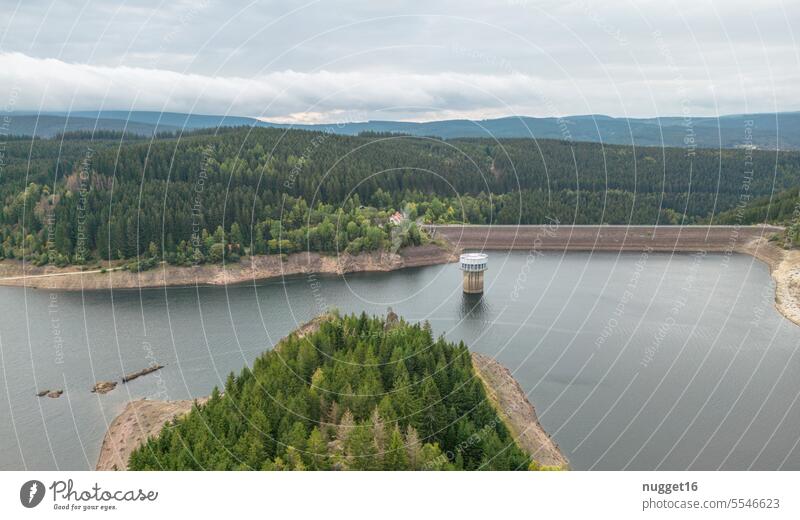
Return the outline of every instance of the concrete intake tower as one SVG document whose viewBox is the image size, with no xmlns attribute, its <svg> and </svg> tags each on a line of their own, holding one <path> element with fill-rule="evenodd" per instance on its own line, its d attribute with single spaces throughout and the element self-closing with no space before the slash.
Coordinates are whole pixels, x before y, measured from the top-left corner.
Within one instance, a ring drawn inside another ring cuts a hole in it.
<svg viewBox="0 0 800 520">
<path fill-rule="evenodd" d="M 488 255 L 483 253 L 465 253 L 460 256 L 460 268 L 463 273 L 463 292 L 469 294 L 479 294 L 483 293 L 484 287 L 484 273 L 488 268 Z"/>
</svg>

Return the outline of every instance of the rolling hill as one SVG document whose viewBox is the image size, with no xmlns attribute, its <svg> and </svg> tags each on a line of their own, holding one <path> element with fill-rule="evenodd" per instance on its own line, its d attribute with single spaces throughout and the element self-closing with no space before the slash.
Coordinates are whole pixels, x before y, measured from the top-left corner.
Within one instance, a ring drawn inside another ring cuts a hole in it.
<svg viewBox="0 0 800 520">
<path fill-rule="evenodd" d="M 143 111 L 76 111 L 69 114 L 53 112 L 39 115 L 29 112 L 5 114 L 8 119 L 8 134 L 52 137 L 66 131 L 111 130 L 146 136 L 154 133 L 242 126 L 324 131 L 344 135 L 356 135 L 367 132 L 382 133 L 400 133 L 418 136 L 435 136 L 445 139 L 468 138 L 529 138 L 644 146 L 661 146 L 687 148 L 734 148 L 752 145 L 759 149 L 800 150 L 800 112 L 702 117 L 617 118 L 601 115 L 570 116 L 561 118 L 509 117 L 484 120 L 447 120 L 427 122 L 374 121 L 333 124 L 294 125 L 274 123 L 250 117 Z"/>
</svg>

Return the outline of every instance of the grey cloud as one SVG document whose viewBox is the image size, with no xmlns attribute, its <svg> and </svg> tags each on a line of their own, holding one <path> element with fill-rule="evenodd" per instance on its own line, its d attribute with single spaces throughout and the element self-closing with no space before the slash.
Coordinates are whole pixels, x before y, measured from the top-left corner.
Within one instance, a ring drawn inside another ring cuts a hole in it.
<svg viewBox="0 0 800 520">
<path fill-rule="evenodd" d="M 792 28 L 800 18 L 800 3 L 775 0 L 756 3 L 733 0 L 578 2 L 511 0 L 500 2 L 432 0 L 424 2 L 358 2 L 197 1 L 168 2 L 140 0 L 133 6 L 104 0 L 80 3 L 23 2 L 4 28 L 0 49 L 4 63 L 18 68 L 0 72 L 4 83 L 30 81 L 25 108 L 65 109 L 75 92 L 77 105 L 93 109 L 106 92 L 98 84 L 114 84 L 105 108 L 128 108 L 136 96 L 138 108 L 230 112 L 291 120 L 298 117 L 326 118 L 355 109 L 369 116 L 420 118 L 482 114 L 548 115 L 553 109 L 568 113 L 590 112 L 639 116 L 677 114 L 688 104 L 696 115 L 750 111 L 797 110 L 800 106 L 792 92 L 800 75 L 800 55 Z M 50 78 L 45 59 L 68 77 Z M 59 86 L 44 93 L 37 79 Z M 686 87 L 682 98 L 676 95 L 676 86 Z M 31 38 L 42 24 L 37 40 Z"/>
</svg>

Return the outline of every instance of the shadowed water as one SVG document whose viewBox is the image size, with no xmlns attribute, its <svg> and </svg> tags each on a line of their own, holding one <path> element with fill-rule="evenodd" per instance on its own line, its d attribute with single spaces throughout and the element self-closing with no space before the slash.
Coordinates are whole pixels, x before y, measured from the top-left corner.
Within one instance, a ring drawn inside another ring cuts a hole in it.
<svg viewBox="0 0 800 520">
<path fill-rule="evenodd" d="M 305 276 L 244 286 L 135 290 L 77 293 L 0 288 L 0 418 L 0 469 L 93 469 L 106 426 L 129 399 L 144 397 L 181 399 L 205 395 L 295 327 L 332 305 L 344 312 L 384 313 L 389 305 L 408 321 L 429 320 L 437 334 L 464 341 L 473 349 L 496 357 L 511 370 L 536 407 L 543 426 L 553 435 L 575 469 L 800 469 L 799 355 L 800 328 L 782 318 L 773 307 L 773 289 L 767 267 L 748 256 L 580 253 L 529 256 L 523 253 L 491 253 L 484 297 L 465 297 L 460 290 L 461 276 L 455 264 L 386 273 L 355 274 L 344 277 Z M 88 392 L 96 381 L 117 379 L 155 362 L 166 365 L 163 370 L 128 383 L 103 396 Z M 64 389 L 61 399 L 36 398 L 37 390 Z"/>
</svg>

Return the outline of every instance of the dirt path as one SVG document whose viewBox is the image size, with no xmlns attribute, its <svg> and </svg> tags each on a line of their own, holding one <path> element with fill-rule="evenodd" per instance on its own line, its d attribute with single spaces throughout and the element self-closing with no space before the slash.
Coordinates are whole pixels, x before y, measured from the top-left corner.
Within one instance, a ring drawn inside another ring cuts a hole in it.
<svg viewBox="0 0 800 520">
<path fill-rule="evenodd" d="M 78 271 L 70 270 L 61 272 L 41 274 L 36 274 L 13 276 L 9 276 L 0 278 L 0 285 L 17 285 L 10 283 L 3 283 L 5 282 L 33 280 L 52 277 L 69 276 L 73 276 L 105 273 L 103 272 L 117 271 L 123 269 L 120 267 L 116 267 L 105 270 L 101 269 Z"/>
</svg>

